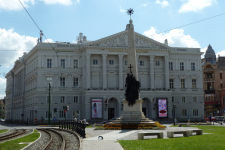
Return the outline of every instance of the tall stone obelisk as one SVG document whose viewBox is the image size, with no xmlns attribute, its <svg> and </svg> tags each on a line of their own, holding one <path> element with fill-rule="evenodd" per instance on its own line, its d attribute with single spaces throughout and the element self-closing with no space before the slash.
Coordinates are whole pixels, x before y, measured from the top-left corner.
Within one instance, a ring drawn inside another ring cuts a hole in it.
<svg viewBox="0 0 225 150">
<path fill-rule="evenodd" d="M 138 93 L 138 98 L 136 99 L 134 104 L 129 106 L 128 103 L 130 103 L 126 100 L 127 99 L 123 100 L 123 112 L 120 118 L 120 120 L 112 121 L 115 123 L 149 123 L 153 121 L 145 117 L 142 111 L 142 104 L 143 100 L 140 99 L 139 95 Z M 131 23 L 134 21 L 130 20 L 126 27 L 127 35 L 128 36 L 127 39 L 127 72 L 128 76 L 131 75 L 132 75 L 138 80 L 137 64 L 136 57 L 135 40 L 134 25 Z M 129 94 L 132 95 L 132 93 L 125 93 L 127 94 L 129 98 Z M 129 88 L 128 86 L 127 88 Z M 138 92 L 139 94 L 139 91 Z"/>
</svg>

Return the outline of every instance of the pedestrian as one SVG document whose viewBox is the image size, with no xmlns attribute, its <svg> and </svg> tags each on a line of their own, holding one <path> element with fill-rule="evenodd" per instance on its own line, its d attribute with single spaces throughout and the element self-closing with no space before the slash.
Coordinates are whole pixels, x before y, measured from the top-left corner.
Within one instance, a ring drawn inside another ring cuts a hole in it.
<svg viewBox="0 0 225 150">
<path fill-rule="evenodd" d="M 43 126 L 44 119 L 42 116 L 41 119 L 41 120 Z"/>
<path fill-rule="evenodd" d="M 190 117 L 188 115 L 188 123 L 190 123 Z"/>
<path fill-rule="evenodd" d="M 203 123 L 203 114 L 201 118 L 202 120 Z"/>
<path fill-rule="evenodd" d="M 211 114 L 209 117 L 209 121 L 211 122 Z"/>
<path fill-rule="evenodd" d="M 77 122 L 77 118 L 75 117 L 74 116 L 74 121 Z"/>
<path fill-rule="evenodd" d="M 82 121 L 84 122 L 82 123 L 86 123 L 86 119 L 84 117 Z"/>
<path fill-rule="evenodd" d="M 27 118 L 27 127 L 28 125 L 28 116 Z"/>
</svg>

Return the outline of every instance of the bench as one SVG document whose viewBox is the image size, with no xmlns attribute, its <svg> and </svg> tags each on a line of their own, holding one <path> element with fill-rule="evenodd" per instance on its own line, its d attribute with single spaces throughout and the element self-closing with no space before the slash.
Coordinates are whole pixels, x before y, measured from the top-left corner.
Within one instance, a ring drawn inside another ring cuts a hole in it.
<svg viewBox="0 0 225 150">
<path fill-rule="evenodd" d="M 139 140 L 143 140 L 144 138 L 144 136 L 152 136 L 157 135 L 157 138 L 163 138 L 163 132 L 159 132 L 147 133 L 143 132 L 145 133 L 142 132 L 140 133 L 138 133 L 138 138 Z"/>
<path fill-rule="evenodd" d="M 183 134 L 184 137 L 189 137 L 187 136 L 191 133 L 188 134 L 186 130 L 184 131 L 167 131 L 167 137 L 169 138 L 173 138 L 174 136 L 174 134 Z M 189 132 L 189 131 L 188 130 L 188 132 Z"/>
<path fill-rule="evenodd" d="M 182 125 L 187 125 L 187 127 L 190 127 L 190 123 L 184 124 L 180 124 L 182 123 L 178 124 L 178 127 L 182 127 Z"/>
<path fill-rule="evenodd" d="M 204 132 L 200 129 L 193 129 L 191 130 L 187 130 L 188 136 L 192 136 L 193 135 L 193 131 L 194 133 L 195 131 L 196 135 L 202 135 L 203 133 Z"/>
</svg>

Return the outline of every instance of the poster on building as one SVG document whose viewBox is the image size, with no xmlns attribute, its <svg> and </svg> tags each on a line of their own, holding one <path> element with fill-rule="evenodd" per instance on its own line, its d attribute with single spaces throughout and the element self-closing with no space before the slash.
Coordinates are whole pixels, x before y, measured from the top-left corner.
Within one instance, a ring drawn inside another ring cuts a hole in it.
<svg viewBox="0 0 225 150">
<path fill-rule="evenodd" d="M 164 117 L 168 117 L 167 108 L 167 99 L 158 99 L 158 117 L 160 118 Z"/>
<path fill-rule="evenodd" d="M 92 118 L 102 118 L 102 99 L 92 99 Z"/>
</svg>

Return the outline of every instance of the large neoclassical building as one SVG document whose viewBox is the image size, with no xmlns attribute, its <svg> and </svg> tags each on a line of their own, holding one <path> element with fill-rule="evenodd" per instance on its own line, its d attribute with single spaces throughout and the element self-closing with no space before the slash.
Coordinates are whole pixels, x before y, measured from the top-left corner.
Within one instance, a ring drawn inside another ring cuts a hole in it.
<svg viewBox="0 0 225 150">
<path fill-rule="evenodd" d="M 21 114 L 24 114 L 24 119 L 34 123 L 35 117 L 39 124 L 42 117 L 46 123 L 48 119 L 49 103 L 48 99 L 49 91 L 49 82 L 51 86 L 51 100 L 50 102 L 51 122 L 55 116 L 56 121 L 60 120 L 77 118 L 82 119 L 85 117 L 89 122 L 96 122 L 120 116 L 123 111 L 123 102 L 125 91 L 125 83 L 127 68 L 127 30 L 120 32 L 95 41 L 87 41 L 87 38 L 80 33 L 78 43 L 67 43 L 57 42 L 49 44 L 40 42 L 28 53 L 24 53 L 24 55 L 16 60 L 14 67 L 6 75 L 7 82 L 6 91 L 6 121 L 21 122 L 22 118 Z M 155 120 L 173 120 L 173 104 L 177 106 L 175 114 L 178 120 L 186 120 L 189 115 L 193 120 L 200 119 L 204 112 L 204 98 L 201 59 L 202 53 L 199 48 L 169 47 L 167 41 L 161 43 L 135 32 L 135 45 L 136 49 L 137 65 L 141 87 L 140 92 L 140 96 L 143 100 L 142 110 L 146 117 Z M 166 98 L 168 103 L 168 118 L 159 118 L 157 111 L 157 98 Z M 93 102 L 98 103 L 98 115 L 93 116 L 94 107 Z M 63 106 L 69 106 L 69 110 L 65 114 L 63 110 Z M 54 108 L 57 108 L 57 112 L 54 112 Z"/>
</svg>

